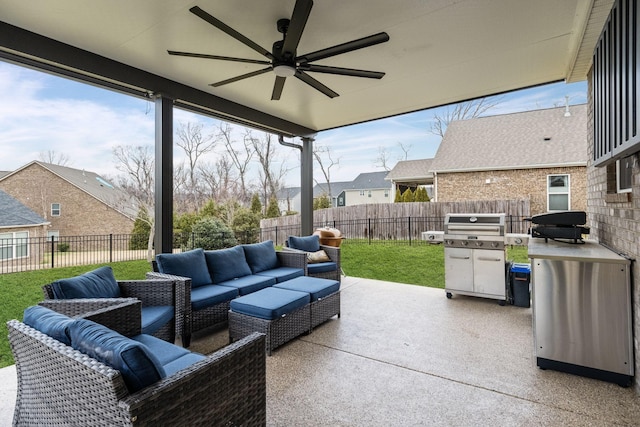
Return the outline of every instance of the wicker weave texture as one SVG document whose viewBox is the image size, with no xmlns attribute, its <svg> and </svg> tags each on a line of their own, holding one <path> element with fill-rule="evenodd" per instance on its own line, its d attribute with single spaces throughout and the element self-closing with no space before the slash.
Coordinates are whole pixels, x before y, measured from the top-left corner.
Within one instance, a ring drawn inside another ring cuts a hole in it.
<svg viewBox="0 0 640 427">
<path fill-rule="evenodd" d="M 310 305 L 311 327 L 314 328 L 328 320 L 332 317 L 336 315 L 340 318 L 340 290 L 321 299 L 312 302 Z"/>
<path fill-rule="evenodd" d="M 255 332 L 259 332 L 266 335 L 265 349 L 270 356 L 272 350 L 286 343 L 300 335 L 311 331 L 311 317 L 310 304 L 306 304 L 305 306 L 281 317 L 271 320 L 263 319 L 239 313 L 233 311 L 229 311 L 229 337 L 232 342 Z"/>
</svg>

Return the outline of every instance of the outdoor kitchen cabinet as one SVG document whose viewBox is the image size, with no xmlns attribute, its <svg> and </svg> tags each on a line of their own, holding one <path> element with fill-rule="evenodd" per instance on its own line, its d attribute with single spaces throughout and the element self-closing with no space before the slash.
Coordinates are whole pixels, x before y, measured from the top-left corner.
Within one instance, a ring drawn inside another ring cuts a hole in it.
<svg viewBox="0 0 640 427">
<path fill-rule="evenodd" d="M 529 240 L 528 251 L 532 267 L 532 304 L 534 341 L 537 364 L 540 368 L 557 370 L 604 380 L 628 386 L 634 374 L 634 357 L 633 353 L 631 287 L 630 277 L 631 261 L 589 239 L 582 244 L 572 244 L 536 238 Z"/>
<path fill-rule="evenodd" d="M 502 305 L 506 298 L 505 275 L 505 259 L 504 250 L 477 249 L 463 248 L 448 248 L 445 252 L 445 289 L 449 298 L 454 293 L 485 298 L 498 299 Z"/>
</svg>

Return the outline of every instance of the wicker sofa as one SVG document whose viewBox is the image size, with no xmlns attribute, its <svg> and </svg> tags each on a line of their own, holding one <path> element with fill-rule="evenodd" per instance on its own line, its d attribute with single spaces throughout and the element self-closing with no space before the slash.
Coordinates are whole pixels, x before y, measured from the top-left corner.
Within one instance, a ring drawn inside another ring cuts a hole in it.
<svg viewBox="0 0 640 427">
<path fill-rule="evenodd" d="M 183 346 L 189 347 L 192 333 L 209 327 L 222 327 L 227 325 L 230 301 L 239 296 L 243 296 L 286 280 L 305 275 L 306 271 L 306 255 L 301 253 L 276 251 L 272 241 L 268 240 L 260 243 L 240 245 L 231 248 L 207 251 L 197 249 L 181 253 L 156 255 L 154 267 L 157 271 L 147 273 L 147 279 L 164 279 L 176 282 L 180 289 L 185 289 L 183 300 L 179 302 L 183 327 L 181 334 Z"/>
<path fill-rule="evenodd" d="M 119 298 L 116 304 L 71 319 L 53 311 L 42 313 L 43 307 L 30 307 L 41 311 L 25 312 L 25 323 L 15 320 L 8 321 L 9 340 L 16 364 L 18 390 L 13 425 L 98 425 L 107 426 L 188 425 L 193 426 L 266 425 L 266 387 L 265 340 L 262 334 L 252 334 L 208 356 L 202 356 L 148 335 L 140 335 L 140 300 Z M 97 331 L 106 335 L 105 346 L 114 339 L 135 343 L 127 348 L 127 365 L 119 369 L 110 366 L 109 351 L 101 352 L 92 340 L 101 338 Z M 139 379 L 149 374 L 148 368 L 131 363 L 131 348 L 146 355 L 148 359 L 161 364 L 164 375 L 158 380 L 145 378 L 151 383 L 137 383 Z M 49 300 L 45 305 L 65 310 L 69 305 Z M 88 351 L 82 351 L 88 342 Z M 64 343 L 69 338 L 71 345 Z"/>
</svg>

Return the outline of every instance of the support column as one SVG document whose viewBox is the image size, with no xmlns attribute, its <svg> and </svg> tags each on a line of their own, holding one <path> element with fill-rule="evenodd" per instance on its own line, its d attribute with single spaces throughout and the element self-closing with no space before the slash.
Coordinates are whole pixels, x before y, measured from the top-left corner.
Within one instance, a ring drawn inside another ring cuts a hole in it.
<svg viewBox="0 0 640 427">
<path fill-rule="evenodd" d="M 311 235 L 313 232 L 313 151 L 313 139 L 308 137 L 302 137 L 301 164 L 301 236 Z"/>
<path fill-rule="evenodd" d="M 155 218 L 154 222 L 155 232 L 154 239 L 155 253 L 171 253 L 173 249 L 173 100 L 163 95 L 158 95 L 155 100 Z"/>
</svg>

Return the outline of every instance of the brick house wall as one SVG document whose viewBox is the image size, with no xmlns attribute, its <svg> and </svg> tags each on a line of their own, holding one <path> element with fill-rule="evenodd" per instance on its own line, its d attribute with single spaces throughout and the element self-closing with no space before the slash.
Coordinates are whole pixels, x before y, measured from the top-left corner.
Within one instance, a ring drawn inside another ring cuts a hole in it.
<svg viewBox="0 0 640 427">
<path fill-rule="evenodd" d="M 437 202 L 445 202 L 471 200 L 521 199 L 530 199 L 531 214 L 534 215 L 547 212 L 547 176 L 551 174 L 568 174 L 570 185 L 570 209 L 587 211 L 587 175 L 585 167 L 557 167 L 553 168 L 525 169 L 445 173 L 438 173 L 435 180 Z"/>
<path fill-rule="evenodd" d="M 634 162 L 632 172 L 632 192 L 616 194 L 616 186 L 615 179 L 611 180 L 611 172 L 615 165 L 597 167 L 593 167 L 594 141 L 594 124 L 592 90 L 592 73 L 589 77 L 589 96 L 588 145 L 587 149 L 589 161 L 587 166 L 588 184 L 588 219 L 591 233 L 590 238 L 594 239 L 618 252 L 622 253 L 635 260 L 632 264 L 632 294 L 635 366 L 636 377 L 635 386 L 636 393 L 640 393 L 640 383 L 637 379 L 640 371 L 640 342 L 638 336 L 640 329 L 640 288 L 637 284 L 637 279 L 640 275 L 640 247 L 639 243 L 640 235 L 640 153 L 634 154 Z"/>
<path fill-rule="evenodd" d="M 0 188 L 51 223 L 48 230 L 59 231 L 60 236 L 105 235 L 110 234 L 130 234 L 133 228 L 133 220 L 43 167 L 35 163 L 1 181 Z M 51 216 L 51 203 L 60 203 L 60 216 Z"/>
<path fill-rule="evenodd" d="M 0 229 L 0 234 L 6 233 L 27 232 L 29 240 L 28 245 L 28 257 L 14 258 L 6 260 L 0 260 L 0 269 L 4 272 L 13 271 L 7 268 L 7 266 L 15 267 L 25 265 L 30 265 L 37 264 L 42 258 L 42 253 L 48 249 L 43 245 L 39 244 L 47 235 L 48 226 L 44 225 L 36 225 L 38 226 L 10 227 Z"/>
</svg>

